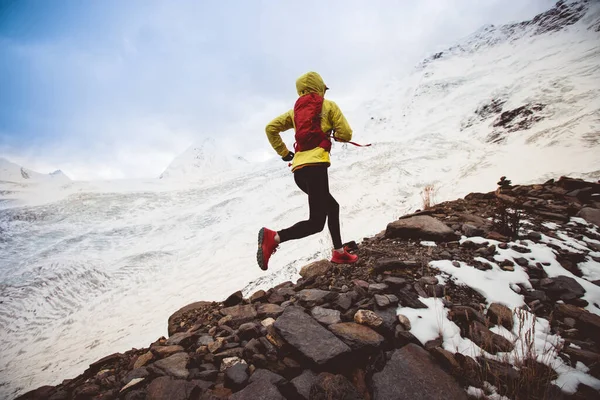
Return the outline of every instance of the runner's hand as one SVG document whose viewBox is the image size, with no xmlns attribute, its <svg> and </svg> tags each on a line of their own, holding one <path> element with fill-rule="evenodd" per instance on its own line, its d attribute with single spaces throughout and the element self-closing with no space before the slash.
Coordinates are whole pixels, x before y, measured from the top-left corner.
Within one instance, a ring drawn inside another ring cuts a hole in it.
<svg viewBox="0 0 600 400">
<path fill-rule="evenodd" d="M 283 157 L 282 156 L 282 160 L 287 162 L 292 161 L 294 157 L 294 153 L 290 151 L 289 151 L 287 155 Z"/>
</svg>

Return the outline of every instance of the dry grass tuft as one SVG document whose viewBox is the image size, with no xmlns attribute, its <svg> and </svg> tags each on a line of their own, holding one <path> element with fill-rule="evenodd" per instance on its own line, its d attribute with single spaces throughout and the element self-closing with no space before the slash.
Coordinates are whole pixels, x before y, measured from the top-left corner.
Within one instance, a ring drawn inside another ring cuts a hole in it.
<svg viewBox="0 0 600 400">
<path fill-rule="evenodd" d="M 436 190 L 433 184 L 429 184 L 431 185 L 426 185 L 421 194 L 422 200 L 423 210 L 425 210 L 429 209 L 435 205 L 435 201 L 434 197 L 435 197 Z"/>
</svg>

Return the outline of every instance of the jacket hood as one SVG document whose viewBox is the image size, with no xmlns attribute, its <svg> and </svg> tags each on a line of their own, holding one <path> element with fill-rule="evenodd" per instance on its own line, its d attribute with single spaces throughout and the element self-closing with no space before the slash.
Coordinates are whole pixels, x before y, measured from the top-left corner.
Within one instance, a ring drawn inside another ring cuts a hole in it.
<svg viewBox="0 0 600 400">
<path fill-rule="evenodd" d="M 296 83 L 296 87 L 298 95 L 301 96 L 310 93 L 317 93 L 324 97 L 325 92 L 327 88 L 322 78 L 318 73 L 314 72 L 308 72 L 297 79 Z"/>
</svg>

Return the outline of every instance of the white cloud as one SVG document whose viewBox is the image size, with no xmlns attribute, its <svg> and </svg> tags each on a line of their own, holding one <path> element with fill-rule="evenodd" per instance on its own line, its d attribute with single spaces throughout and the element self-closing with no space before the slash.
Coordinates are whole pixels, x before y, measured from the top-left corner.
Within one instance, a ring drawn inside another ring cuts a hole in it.
<svg viewBox="0 0 600 400">
<path fill-rule="evenodd" d="M 164 3 L 156 2 L 109 3 L 86 20 L 88 25 L 73 27 L 73 33 L 51 42 L 2 42 L 0 52 L 28 67 L 37 88 L 23 87 L 32 101 L 26 134 L 34 140 L 18 140 L 20 132 L 12 130 L 10 144 L 0 145 L 0 154 L 33 168 L 45 166 L 62 169 L 77 179 L 136 177 L 155 177 L 193 141 L 210 136 L 221 140 L 231 151 L 240 152 L 252 159 L 264 159 L 265 150 L 270 151 L 263 129 L 268 121 L 291 107 L 295 98 L 295 78 L 308 70 L 319 71 L 332 89 L 329 96 L 340 104 L 356 131 L 361 103 L 376 97 L 378 87 L 393 75 L 401 74 L 427 54 L 470 33 L 485 23 L 498 23 L 527 18 L 552 5 L 549 0 L 530 0 L 524 1 L 426 0 L 418 2 L 402 1 L 264 2 L 252 3 L 242 2 L 213 5 L 197 2 Z"/>
</svg>

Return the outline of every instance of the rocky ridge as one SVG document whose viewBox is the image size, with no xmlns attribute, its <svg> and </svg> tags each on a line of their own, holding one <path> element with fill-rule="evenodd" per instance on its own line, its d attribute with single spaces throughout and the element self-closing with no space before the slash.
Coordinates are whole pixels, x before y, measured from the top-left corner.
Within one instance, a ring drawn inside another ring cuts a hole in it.
<svg viewBox="0 0 600 400">
<path fill-rule="evenodd" d="M 82 375 L 55 386 L 44 386 L 23 395 L 19 399 L 320 399 L 460 399 L 502 395 L 511 398 L 594 399 L 600 395 L 600 298 L 599 294 L 600 253 L 600 184 L 565 177 L 542 184 L 513 186 L 505 179 L 496 192 L 468 194 L 464 199 L 442 203 L 392 222 L 379 235 L 346 245 L 361 257 L 356 265 L 335 265 L 323 259 L 303 267 L 298 282 L 286 282 L 245 297 L 240 290 L 221 302 L 196 302 L 177 311 L 168 319 L 168 338 L 161 337 L 147 348 L 112 354 L 92 364 Z M 468 271 L 470 276 L 488 274 L 510 281 L 510 294 L 523 304 L 510 308 L 510 301 L 494 301 L 491 295 L 475 283 L 465 284 L 461 272 Z M 524 329 L 529 318 L 547 328 L 546 337 L 557 338 L 545 354 L 537 354 L 531 345 L 516 359 L 512 357 L 525 343 L 534 344 L 538 331 Z M 420 325 L 437 304 L 447 320 L 427 341 Z M 470 342 L 471 350 L 452 346 L 448 330 L 456 326 L 457 339 Z M 582 374 L 574 387 L 562 379 L 566 372 Z M 551 250 L 553 260 L 540 257 L 540 245 Z"/>
</svg>

